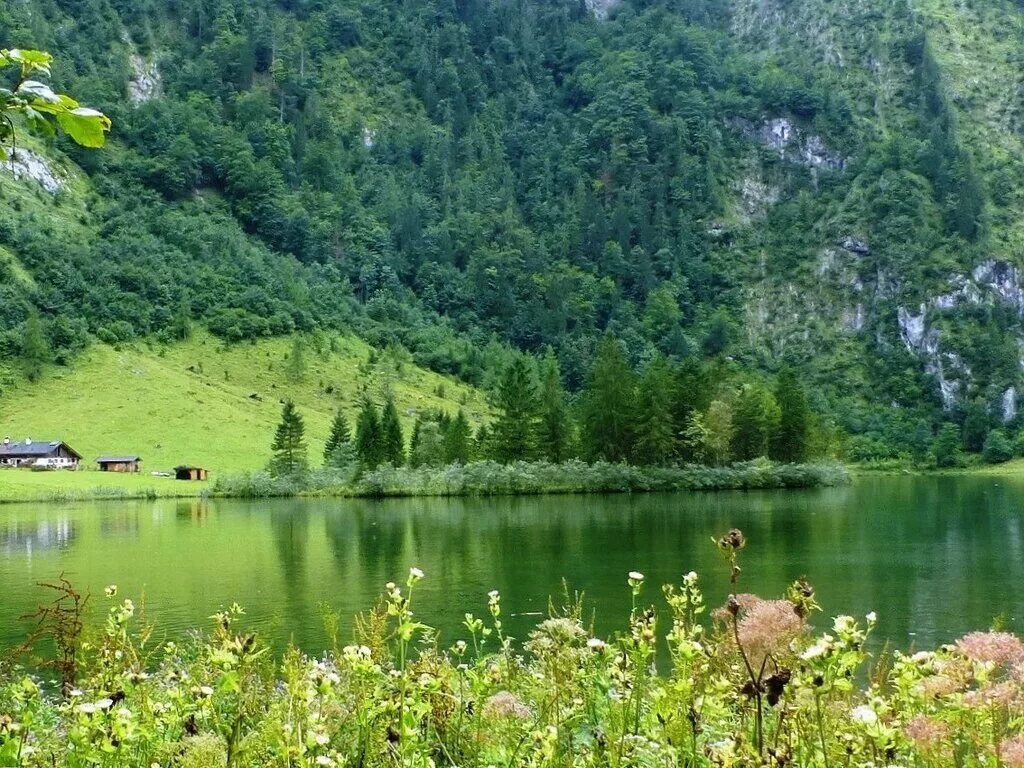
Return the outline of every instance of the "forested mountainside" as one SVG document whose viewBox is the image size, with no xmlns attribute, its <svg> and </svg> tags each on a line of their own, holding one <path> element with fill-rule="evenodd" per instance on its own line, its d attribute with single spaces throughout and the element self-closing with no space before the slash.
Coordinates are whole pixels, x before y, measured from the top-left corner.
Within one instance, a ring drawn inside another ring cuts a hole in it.
<svg viewBox="0 0 1024 768">
<path fill-rule="evenodd" d="M 813 392 L 814 407 L 845 431 L 885 445 L 905 445 L 947 418 L 1013 422 L 1021 389 L 1024 301 L 1019 255 L 1024 237 L 1022 162 L 1024 15 L 1012 0 L 46 0 L 11 0 L 0 7 L 0 47 L 34 47 L 54 52 L 53 82 L 113 118 L 111 141 L 102 152 L 26 138 L 0 178 L 0 340 L 7 360 L 39 351 L 69 365 L 93 337 L 113 344 L 142 336 L 172 338 L 192 319 L 229 342 L 320 328 L 354 329 L 374 345 L 404 345 L 418 363 L 486 386 L 515 348 L 536 353 L 553 346 L 569 390 L 580 388 L 606 331 L 620 339 L 638 371 L 660 353 L 675 359 L 724 356 L 733 375 L 758 377 L 792 365 Z"/>
</svg>

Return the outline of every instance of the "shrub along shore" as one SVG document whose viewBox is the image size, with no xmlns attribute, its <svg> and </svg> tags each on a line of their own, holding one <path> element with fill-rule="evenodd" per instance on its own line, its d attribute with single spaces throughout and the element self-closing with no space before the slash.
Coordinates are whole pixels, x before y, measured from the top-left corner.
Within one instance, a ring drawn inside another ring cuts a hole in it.
<svg viewBox="0 0 1024 768">
<path fill-rule="evenodd" d="M 847 471 L 838 464 L 777 464 L 766 461 L 747 462 L 724 467 L 713 467 L 692 465 L 680 467 L 642 467 L 624 464 L 572 461 L 556 464 L 544 462 L 518 462 L 510 464 L 483 461 L 438 468 L 382 467 L 359 474 L 323 469 L 277 477 L 265 472 L 223 476 L 214 482 L 212 494 L 225 497 L 254 498 L 282 496 L 401 497 L 432 496 L 468 496 L 652 492 L 814 488 L 848 483 Z"/>
<path fill-rule="evenodd" d="M 320 656 L 290 647 L 278 658 L 245 627 L 244 611 L 237 605 L 214 614 L 211 633 L 186 633 L 178 643 L 152 644 L 152 628 L 137 618 L 135 605 L 107 587 L 108 619 L 97 633 L 82 632 L 81 598 L 66 581 L 55 585 L 59 598 L 41 608 L 34 643 L 58 648 L 47 669 L 0 664 L 0 766 L 75 768 L 97 766 L 206 768 L 340 766 L 429 768 L 503 766 L 511 768 L 690 768 L 888 766 L 1024 767 L 1024 643 L 1005 631 L 974 632 L 936 651 L 892 652 L 873 660 L 867 650 L 876 616 L 820 618 L 813 587 L 802 578 L 775 600 L 738 592 L 743 533 L 734 529 L 717 541 L 732 571 L 732 594 L 724 606 L 708 614 L 696 572 L 663 589 L 667 611 L 655 609 L 642 572 L 623 573 L 623 587 L 632 594 L 632 608 L 620 633 L 596 638 L 581 598 L 568 598 L 519 643 L 504 632 L 501 594 L 489 592 L 482 618 L 469 613 L 456 637 L 441 637 L 413 614 L 422 572 L 413 567 L 403 585 L 389 583 L 377 604 L 355 622 L 351 642 L 338 639 L 338 616 L 324 613 L 333 646 Z M 653 662 L 658 653 L 667 661 L 660 673 Z"/>
</svg>

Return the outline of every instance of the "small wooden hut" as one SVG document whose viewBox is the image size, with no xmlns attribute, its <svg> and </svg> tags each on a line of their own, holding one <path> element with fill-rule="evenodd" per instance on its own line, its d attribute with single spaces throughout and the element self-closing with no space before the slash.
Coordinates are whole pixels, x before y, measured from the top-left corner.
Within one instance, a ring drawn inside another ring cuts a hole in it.
<svg viewBox="0 0 1024 768">
<path fill-rule="evenodd" d="M 133 455 L 134 456 L 101 456 L 95 461 L 99 466 L 100 471 L 109 472 L 132 473 L 136 473 L 140 471 L 141 457 Z"/>
<path fill-rule="evenodd" d="M 207 481 L 208 473 L 205 468 L 186 465 L 175 467 L 175 476 L 177 480 L 196 481 Z"/>
</svg>

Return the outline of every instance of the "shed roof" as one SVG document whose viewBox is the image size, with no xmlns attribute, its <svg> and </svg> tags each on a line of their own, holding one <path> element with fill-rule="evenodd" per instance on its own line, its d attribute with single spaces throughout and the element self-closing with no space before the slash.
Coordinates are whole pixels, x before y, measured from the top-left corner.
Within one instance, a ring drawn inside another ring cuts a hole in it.
<svg viewBox="0 0 1024 768">
<path fill-rule="evenodd" d="M 111 463 L 129 463 L 139 461 L 141 461 L 141 457 L 136 455 L 132 455 L 130 456 L 102 456 L 96 459 L 96 463 L 102 464 Z"/>
<path fill-rule="evenodd" d="M 0 458 L 39 457 L 44 457 L 53 454 L 62 446 L 75 457 L 80 459 L 81 455 L 63 441 L 33 441 L 29 442 L 25 441 L 8 443 L 0 443 Z"/>
</svg>

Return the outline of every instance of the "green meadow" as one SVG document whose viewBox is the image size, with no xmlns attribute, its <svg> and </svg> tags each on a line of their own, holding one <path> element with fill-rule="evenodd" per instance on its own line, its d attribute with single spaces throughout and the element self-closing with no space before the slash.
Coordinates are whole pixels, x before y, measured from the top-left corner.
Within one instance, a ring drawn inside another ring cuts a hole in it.
<svg viewBox="0 0 1024 768">
<path fill-rule="evenodd" d="M 418 368 L 399 353 L 379 352 L 353 337 L 322 339 L 318 349 L 311 339 L 303 342 L 301 376 L 292 362 L 293 341 L 285 338 L 230 345 L 198 331 L 192 340 L 180 344 L 119 346 L 93 345 L 71 368 L 50 367 L 38 382 L 17 381 L 0 395 L 0 432 L 14 440 L 64 440 L 83 456 L 84 472 L 0 471 L 0 497 L 46 494 L 47 489 L 85 489 L 99 486 L 131 489 L 158 488 L 158 495 L 174 495 L 199 486 L 150 476 L 152 471 L 167 471 L 182 463 L 207 467 L 214 478 L 218 473 L 262 469 L 270 457 L 270 446 L 284 398 L 293 399 L 304 417 L 311 461 L 318 462 L 334 411 L 344 409 L 353 424 L 364 392 L 379 401 L 386 386 L 392 388 L 408 439 L 416 413 L 427 409 L 464 410 L 474 427 L 486 416 L 488 406 L 480 392 L 453 379 Z M 143 476 L 127 477 L 92 471 L 95 459 L 102 454 L 136 454 L 142 456 Z"/>
</svg>

